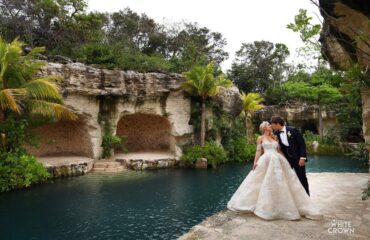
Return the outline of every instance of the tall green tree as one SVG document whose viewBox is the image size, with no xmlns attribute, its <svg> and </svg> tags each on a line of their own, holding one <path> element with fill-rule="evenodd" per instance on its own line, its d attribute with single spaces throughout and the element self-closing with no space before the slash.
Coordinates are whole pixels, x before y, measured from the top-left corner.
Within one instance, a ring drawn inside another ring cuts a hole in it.
<svg viewBox="0 0 370 240">
<path fill-rule="evenodd" d="M 323 134 L 323 120 L 322 112 L 325 107 L 338 102 L 342 96 L 338 88 L 332 86 L 326 83 L 319 85 L 312 85 L 308 83 L 302 82 L 288 82 L 283 84 L 282 89 L 291 100 L 308 103 L 309 104 L 316 104 L 318 107 L 318 116 L 319 134 L 322 138 Z"/>
<path fill-rule="evenodd" d="M 76 22 L 76 17 L 84 12 L 87 6 L 86 0 L 34 0 L 30 1 L 26 0 L 0 0 L 0 13 L 1 31 L 3 36 L 8 41 L 10 41 L 17 37 L 22 37 L 20 38 L 32 47 L 37 46 L 47 46 L 48 50 L 59 44 L 61 39 L 65 38 L 74 32 L 69 31 L 68 34 L 66 31 L 70 25 Z"/>
<path fill-rule="evenodd" d="M 210 63 L 206 66 L 197 66 L 192 68 L 188 71 L 183 73 L 183 75 L 187 80 L 182 84 L 182 88 L 187 92 L 196 97 L 199 97 L 201 102 L 201 127 L 200 142 L 202 147 L 204 146 L 205 138 L 205 132 L 206 110 L 206 100 L 210 97 L 215 96 L 220 90 L 222 86 L 227 88 L 231 86 L 232 82 L 226 78 L 224 74 L 221 74 L 217 76 L 214 76 L 215 70 L 214 63 Z"/>
<path fill-rule="evenodd" d="M 242 102 L 243 106 L 243 110 L 245 115 L 245 123 L 246 135 L 248 143 L 253 143 L 253 126 L 251 118 L 252 118 L 252 115 L 255 111 L 260 109 L 264 107 L 265 106 L 261 104 L 264 100 L 260 94 L 258 93 L 250 93 L 246 94 L 242 92 L 241 95 Z"/>
<path fill-rule="evenodd" d="M 294 17 L 294 22 L 287 25 L 287 28 L 299 34 L 301 39 L 304 44 L 304 46 L 299 49 L 299 54 L 305 58 L 305 62 L 300 64 L 303 64 L 307 68 L 312 69 L 317 68 L 326 63 L 322 57 L 320 49 L 321 49 L 321 45 L 319 41 L 319 34 L 321 30 L 321 25 L 312 23 L 312 17 L 307 15 L 307 10 L 303 9 L 299 9 L 299 13 Z"/>
<path fill-rule="evenodd" d="M 33 48 L 32 51 L 25 55 L 23 53 L 24 44 L 16 39 L 10 43 L 6 43 L 0 37 L 0 107 L 3 112 L 7 113 L 12 112 L 19 115 L 27 111 L 28 113 L 61 119 L 76 120 L 77 116 L 63 105 L 63 100 L 59 92 L 56 82 L 60 78 L 53 76 L 35 77 L 38 70 L 46 64 L 45 62 L 35 61 L 35 57 L 45 49 L 41 48 Z"/>
<path fill-rule="evenodd" d="M 280 43 L 276 44 L 266 41 L 256 41 L 252 43 L 243 43 L 241 48 L 236 53 L 236 58 L 233 63 L 229 75 L 232 80 L 238 88 L 244 92 L 257 92 L 263 94 L 270 87 L 276 88 L 284 79 L 284 73 L 288 67 L 286 59 L 289 55 L 289 51 L 286 45 Z"/>
</svg>

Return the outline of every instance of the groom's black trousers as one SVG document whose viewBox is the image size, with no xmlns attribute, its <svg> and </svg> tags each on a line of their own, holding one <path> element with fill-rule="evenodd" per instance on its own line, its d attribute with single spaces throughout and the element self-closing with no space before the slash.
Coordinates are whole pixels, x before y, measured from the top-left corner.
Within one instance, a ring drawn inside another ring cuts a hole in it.
<svg viewBox="0 0 370 240">
<path fill-rule="evenodd" d="M 307 182 L 306 171 L 305 166 L 302 167 L 297 164 L 294 165 L 294 167 L 291 163 L 292 168 L 294 168 L 295 171 L 299 179 L 305 190 L 308 195 L 310 195 L 309 191 L 308 180 Z"/>
</svg>

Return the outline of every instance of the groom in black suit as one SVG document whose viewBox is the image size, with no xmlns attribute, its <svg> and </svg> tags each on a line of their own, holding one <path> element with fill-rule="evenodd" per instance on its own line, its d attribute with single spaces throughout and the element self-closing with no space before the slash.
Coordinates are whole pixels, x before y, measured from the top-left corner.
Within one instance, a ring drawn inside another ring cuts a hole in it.
<svg viewBox="0 0 370 240">
<path fill-rule="evenodd" d="M 271 120 L 271 126 L 273 129 L 279 140 L 279 144 L 282 151 L 289 162 L 291 166 L 295 171 L 300 181 L 309 196 L 309 188 L 307 179 L 306 175 L 305 164 L 307 161 L 306 150 L 306 146 L 302 134 L 295 128 L 291 126 L 286 126 L 283 118 L 279 117 L 273 117 Z"/>
</svg>

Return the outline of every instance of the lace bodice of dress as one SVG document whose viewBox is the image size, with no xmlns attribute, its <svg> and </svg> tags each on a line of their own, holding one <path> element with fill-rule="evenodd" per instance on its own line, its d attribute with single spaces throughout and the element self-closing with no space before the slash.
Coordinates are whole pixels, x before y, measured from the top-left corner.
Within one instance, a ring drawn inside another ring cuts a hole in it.
<svg viewBox="0 0 370 240">
<path fill-rule="evenodd" d="M 266 153 L 276 153 L 277 151 L 278 146 L 278 142 L 276 141 L 271 141 L 264 139 L 262 141 L 262 146 L 265 154 Z"/>
</svg>

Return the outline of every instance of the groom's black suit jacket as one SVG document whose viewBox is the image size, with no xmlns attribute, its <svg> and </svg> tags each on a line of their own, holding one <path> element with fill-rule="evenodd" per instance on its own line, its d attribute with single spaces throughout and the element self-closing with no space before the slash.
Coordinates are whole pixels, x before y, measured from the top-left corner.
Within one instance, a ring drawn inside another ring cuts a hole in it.
<svg viewBox="0 0 370 240">
<path fill-rule="evenodd" d="M 292 167 L 297 166 L 298 166 L 299 160 L 302 157 L 306 158 L 306 163 L 307 161 L 306 146 L 302 134 L 295 128 L 291 126 L 286 126 L 286 132 L 289 145 L 288 147 L 283 144 L 281 140 L 280 135 L 277 131 L 275 133 L 277 136 L 279 140 L 279 144 L 282 151 L 288 160 L 290 164 Z"/>
</svg>

